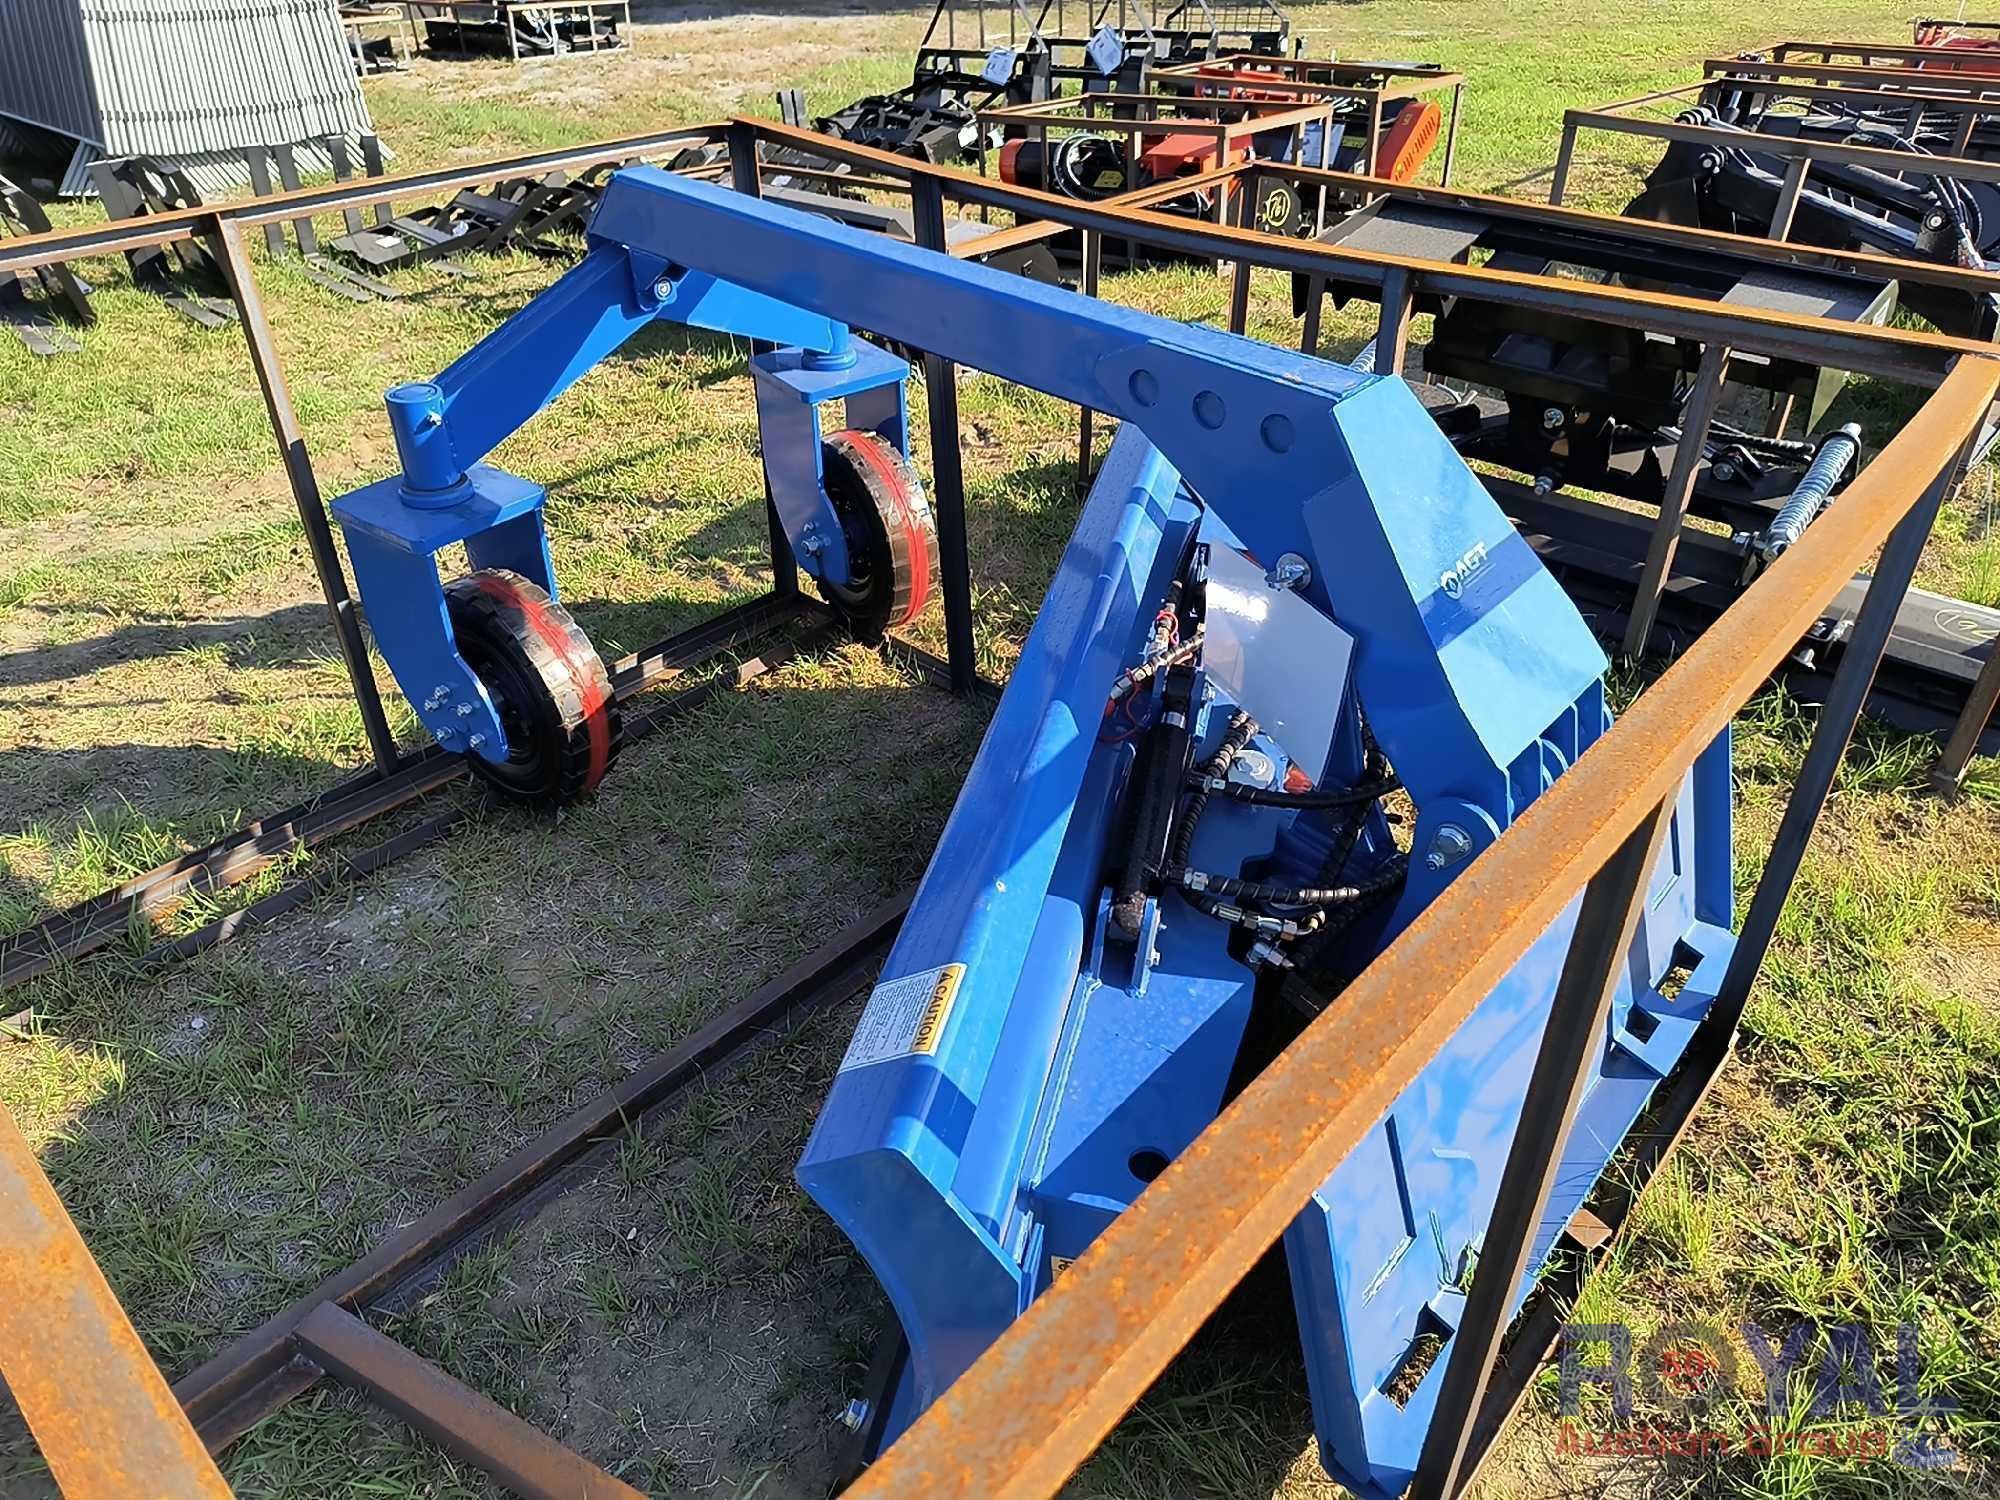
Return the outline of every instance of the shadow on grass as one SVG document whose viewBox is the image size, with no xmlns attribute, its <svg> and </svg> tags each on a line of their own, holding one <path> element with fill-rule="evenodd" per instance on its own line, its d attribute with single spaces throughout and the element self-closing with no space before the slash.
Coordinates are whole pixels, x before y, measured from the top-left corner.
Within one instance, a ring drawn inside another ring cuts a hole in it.
<svg viewBox="0 0 2000 1500">
<path fill-rule="evenodd" d="M 216 648 L 224 665 L 234 670 L 288 668 L 321 661 L 337 653 L 326 609 L 318 604 L 296 604 L 259 615 L 232 616 L 195 622 L 171 619 L 124 624 L 106 633 L 58 645 L 40 645 L 0 655 L 0 686 L 61 682 L 79 679 L 107 666 Z"/>
</svg>

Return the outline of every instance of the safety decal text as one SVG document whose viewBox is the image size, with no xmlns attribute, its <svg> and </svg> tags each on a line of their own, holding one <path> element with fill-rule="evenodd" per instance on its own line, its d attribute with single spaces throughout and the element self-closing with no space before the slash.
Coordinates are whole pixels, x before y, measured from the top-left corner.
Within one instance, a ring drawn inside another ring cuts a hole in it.
<svg viewBox="0 0 2000 1500">
<path fill-rule="evenodd" d="M 935 1056 L 962 982 L 966 965 L 955 963 L 878 984 L 870 998 L 841 1065 L 841 1071 L 905 1056 Z"/>
</svg>

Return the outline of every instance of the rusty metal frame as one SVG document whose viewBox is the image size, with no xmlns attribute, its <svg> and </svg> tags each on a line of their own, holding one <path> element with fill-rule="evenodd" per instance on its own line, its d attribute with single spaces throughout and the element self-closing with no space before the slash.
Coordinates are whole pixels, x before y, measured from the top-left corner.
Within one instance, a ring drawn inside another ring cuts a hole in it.
<svg viewBox="0 0 2000 1500">
<path fill-rule="evenodd" d="M 1352 280 L 1374 287 L 1397 345 L 1417 290 L 1590 316 L 1733 348 L 1790 353 L 1935 388 L 1919 411 L 1799 544 L 1753 584 L 1586 755 L 1285 1052 L 860 1483 L 855 1494 L 1018 1495 L 1054 1493 L 1275 1238 L 1302 1203 L 1562 907 L 1581 890 L 1592 922 L 1563 999 L 1583 1013 L 1597 1003 L 1607 954 L 1637 892 L 1629 873 L 1689 765 L 1785 657 L 1835 593 L 1887 540 L 1853 645 L 1843 660 L 1704 1039 L 1662 1100 L 1660 1139 L 1670 1144 L 1712 1081 L 1882 654 L 1890 621 L 1931 521 L 2000 388 L 2000 365 L 1987 345 L 1906 330 L 1870 329 L 1503 271 L 1280 240 L 1117 203 L 1081 205 L 755 120 L 727 126 L 739 189 L 755 190 L 755 147 L 769 140 L 910 182 L 919 244 L 942 245 L 944 204 L 955 201 L 1014 214 L 1018 229 L 1123 237 L 1241 264 Z M 644 1104 L 615 1090 L 605 1111 L 583 1112 L 510 1161 L 508 1184 L 477 1183 L 318 1295 L 185 1382 L 179 1393 L 213 1446 L 329 1369 L 343 1369 L 482 1461 L 531 1450 L 557 1463 L 566 1486 L 579 1472 L 518 1431 L 481 1428 L 472 1394 L 430 1382 L 354 1328 L 346 1315 L 512 1210 Z M 1442 1457 L 1425 1459 L 1418 1500 L 1458 1494 L 1539 1359 L 1554 1328 L 1539 1305 L 1523 1319 L 1494 1384 L 1474 1359 L 1433 1428 Z M 7 245 L 0 264 L 65 260 L 139 244 L 236 227 L 418 191 L 406 177 L 144 223 L 46 236 Z M 1483 1264 L 1496 1264 L 1536 1217 L 1540 1145 L 1561 1138 L 1573 1072 L 1568 1058 L 1552 1052 L 1537 1066 L 1519 1167 L 1512 1161 Z M 695 1039 L 715 1052 L 665 1058 L 646 1073 L 656 1086 L 729 1056 L 737 1029 L 763 1030 L 772 1016 L 748 1000 Z M 949 364 L 928 359 L 939 478 L 956 478 L 957 416 Z M 51 1283 L 34 1263 L 0 1257 L 0 1288 L 16 1306 L 46 1305 Z M 850 979 L 868 960 L 843 948 L 808 960 L 823 981 L 803 988 L 831 999 L 826 964 Z M 946 595 L 953 662 L 970 646 L 969 608 Z M 35 1350 L 34 1334 L 0 1322 L 0 1358 L 14 1362 Z M 88 1256 L 61 1264 L 53 1285 L 88 1288 Z M 802 993 L 797 973 L 759 1003 L 784 1012 Z M 49 1200 L 0 1199 L 29 1222 L 48 1218 Z M 941 517 L 956 505 L 962 550 L 962 483 L 939 484 Z M 156 1431 L 184 1420 L 140 1406 L 130 1419 Z M 1466 1345 L 1497 1346 L 1500 1325 L 1489 1316 Z M 1492 1300 L 1503 1277 L 1480 1272 L 1473 1295 Z M 66 1448 L 98 1437 L 50 1427 Z M 1595 1209 L 1609 1230 L 1621 1216 L 1613 1203 Z M 112 1377 L 144 1381 L 125 1361 Z"/>
<path fill-rule="evenodd" d="M 1953 61 L 1951 53 L 1890 43 L 1872 49 L 1874 55 L 1886 56 L 1900 51 L 1920 54 L 1914 58 L 1884 66 L 1803 61 L 1804 56 L 1827 46 L 1840 47 L 1846 44 L 1776 43 L 1781 55 L 1761 56 L 1751 52 L 1735 57 L 1713 57 L 1703 60 L 1704 73 L 1711 78 L 1721 76 L 1760 81 L 1800 79 L 1816 82 L 1894 88 L 1908 80 L 1919 80 L 1929 93 L 1980 96 L 2000 90 L 2000 75 L 1945 68 L 1923 69 L 1905 64 L 1927 59 L 1942 63 Z"/>
<path fill-rule="evenodd" d="M 1430 65 L 1379 61 L 1274 57 L 1248 53 L 1233 53 L 1206 60 L 1194 60 L 1155 69 L 1150 76 L 1156 88 L 1223 88 L 1247 80 L 1213 77 L 1213 69 L 1226 68 L 1238 73 L 1270 76 L 1271 86 L 1295 90 L 1301 100 L 1358 98 L 1369 104 L 1369 124 L 1363 158 L 1374 170 L 1385 122 L 1384 108 L 1449 89 L 1451 93 L 1439 183 L 1448 187 L 1452 181 L 1467 76 Z"/>
<path fill-rule="evenodd" d="M 1814 60 L 1830 64 L 1852 58 L 1856 66 L 1894 74 L 1924 71 L 1907 65 L 1928 62 L 1952 62 L 1952 53 L 1917 44 L 1834 40 L 1786 39 L 1744 50 L 1743 60 L 1768 60 L 1779 63 Z M 1945 24 L 1961 30 L 2000 30 L 2000 23 L 1967 21 L 1934 21 L 1929 24 Z M 1927 17 L 1912 22 L 1914 28 L 1927 23 Z M 1952 74 L 1954 69 L 1942 68 L 1929 70 Z M 2000 75 L 1986 75 L 2000 81 Z M 1876 58 L 1887 60 L 1878 65 Z"/>
<path fill-rule="evenodd" d="M 1593 107 L 1565 110 L 1548 202 L 1563 203 L 1579 135 L 1585 130 L 1725 148 L 1741 148 L 1745 138 L 1742 132 L 1642 117 L 1629 111 L 1668 100 L 1697 97 L 1704 88 L 1736 82 L 1749 89 L 1816 99 L 1870 100 L 1884 97 L 1879 90 L 1784 82 L 1790 71 L 1782 65 L 1713 60 L 1707 65 L 1714 70 L 1704 81 Z M 1757 150 L 1786 159 L 1791 165 L 1774 221 L 1767 231 L 1772 239 L 1787 239 L 1793 205 L 1814 161 L 1869 167 L 1892 174 L 1911 169 L 1911 157 L 1895 150 L 1786 136 L 1757 134 Z M 1955 112 L 1961 116 L 1955 138 L 1957 151 L 1966 151 L 1977 121 L 2000 111 L 2000 76 L 1991 80 L 1991 93 L 1959 90 L 1896 91 L 1886 96 L 1897 104 Z M 1989 183 L 2000 182 L 2000 162 L 1960 155 L 1922 157 L 1926 170 Z M 1816 77 L 1826 70 L 1802 70 Z"/>
</svg>

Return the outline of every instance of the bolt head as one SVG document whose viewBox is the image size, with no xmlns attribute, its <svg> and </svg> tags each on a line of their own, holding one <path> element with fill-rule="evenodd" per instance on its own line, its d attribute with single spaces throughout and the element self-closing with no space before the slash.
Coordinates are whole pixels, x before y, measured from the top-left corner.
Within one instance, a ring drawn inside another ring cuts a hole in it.
<svg viewBox="0 0 2000 1500">
<path fill-rule="evenodd" d="M 472 704 L 466 703 L 462 703 L 457 706 L 456 711 L 457 716 L 461 718 L 467 718 L 471 716 L 473 712 Z"/>
<path fill-rule="evenodd" d="M 1713 476 L 1720 482 L 1730 482 L 1736 477 L 1736 469 L 1733 463 L 1725 461 L 1712 465 Z"/>
<path fill-rule="evenodd" d="M 469 743 L 470 748 L 476 751 L 482 748 L 486 743 L 486 737 L 480 733 L 475 733 L 470 736 Z"/>
<path fill-rule="evenodd" d="M 451 690 L 448 684 L 439 684 L 433 688 L 433 697 L 441 702 L 448 699 L 451 695 Z"/>
<path fill-rule="evenodd" d="M 1287 552 L 1281 555 L 1267 577 L 1268 586 L 1276 590 L 1296 590 L 1305 588 L 1312 580 L 1312 568 L 1304 557 L 1294 552 Z"/>
<path fill-rule="evenodd" d="M 1464 859 L 1472 851 L 1472 839 L 1467 830 L 1455 824 L 1447 823 L 1440 826 L 1433 835 L 1425 860 L 1426 868 L 1433 870 L 1443 869 Z"/>
</svg>

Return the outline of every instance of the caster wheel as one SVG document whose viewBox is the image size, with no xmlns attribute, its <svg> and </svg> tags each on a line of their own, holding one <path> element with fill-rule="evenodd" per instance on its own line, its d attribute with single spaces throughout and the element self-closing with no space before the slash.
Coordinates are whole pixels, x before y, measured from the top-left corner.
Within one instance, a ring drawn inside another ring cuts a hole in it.
<svg viewBox="0 0 2000 1500">
<path fill-rule="evenodd" d="M 620 742 L 620 712 L 604 662 L 571 616 L 541 588 L 512 570 L 488 569 L 454 580 L 444 591 L 459 652 L 491 696 L 508 738 L 509 758 L 497 763 L 475 753 L 467 756 L 473 771 L 498 789 L 521 801 L 559 805 L 576 801 L 595 788 L 614 759 Z"/>
<path fill-rule="evenodd" d="M 821 581 L 820 594 L 844 616 L 856 637 L 866 644 L 879 643 L 886 631 L 908 623 L 919 614 L 930 596 L 937 559 L 935 519 L 916 473 L 897 448 L 873 432 L 850 430 L 833 433 L 822 445 L 826 490 L 842 524 L 854 580 L 844 586 Z"/>
</svg>

